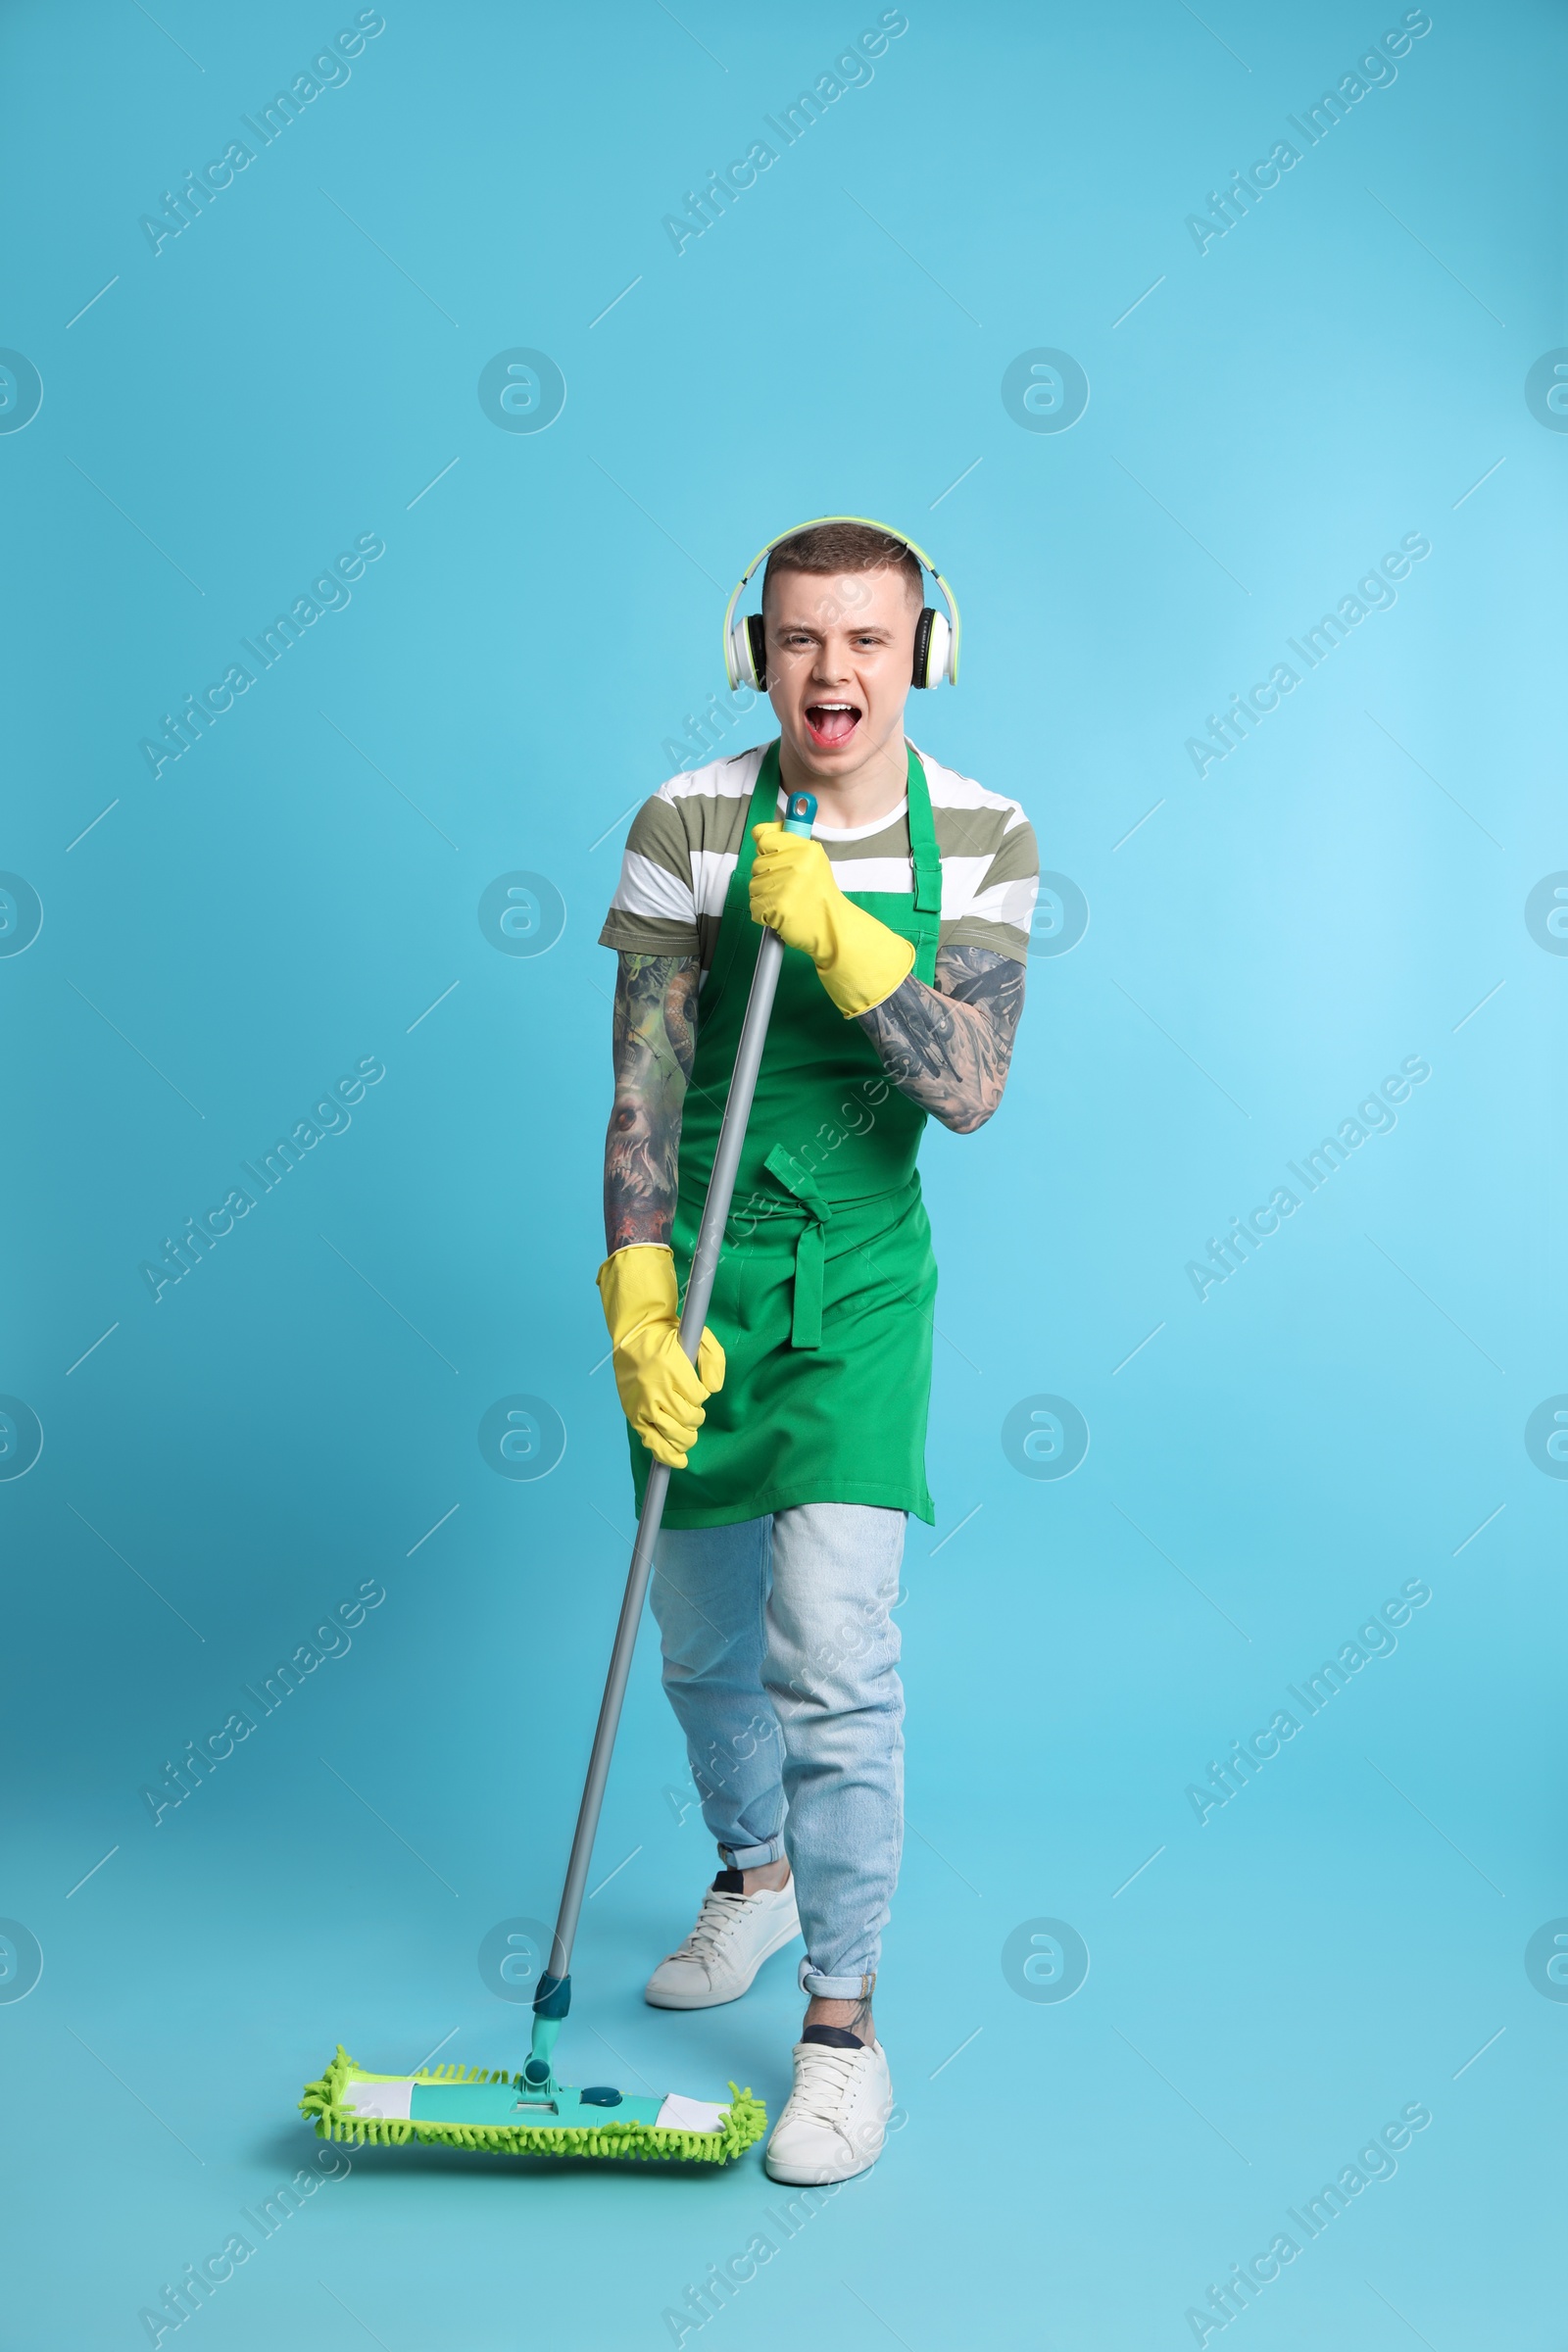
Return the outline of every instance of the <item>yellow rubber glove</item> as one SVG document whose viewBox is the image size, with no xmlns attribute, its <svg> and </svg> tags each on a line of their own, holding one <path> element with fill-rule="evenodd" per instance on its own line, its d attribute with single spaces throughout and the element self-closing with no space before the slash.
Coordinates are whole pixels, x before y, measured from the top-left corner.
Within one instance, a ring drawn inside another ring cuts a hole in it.
<svg viewBox="0 0 1568 2352">
<path fill-rule="evenodd" d="M 682 1469 L 705 1417 L 703 1406 L 707 1396 L 722 1387 L 725 1371 L 724 1349 L 710 1332 L 705 1328 L 695 1368 L 680 1348 L 678 1291 L 672 1251 L 664 1246 L 631 1245 L 610 1255 L 599 1269 L 597 1281 L 612 1345 L 615 1385 L 628 1422 L 658 1461 Z"/>
<path fill-rule="evenodd" d="M 788 833 L 780 823 L 770 821 L 752 829 L 758 852 L 749 886 L 752 918 L 775 930 L 787 944 L 809 954 L 828 995 L 847 1019 L 874 1007 L 889 998 L 912 971 L 915 947 L 844 896 L 821 842 Z"/>
</svg>

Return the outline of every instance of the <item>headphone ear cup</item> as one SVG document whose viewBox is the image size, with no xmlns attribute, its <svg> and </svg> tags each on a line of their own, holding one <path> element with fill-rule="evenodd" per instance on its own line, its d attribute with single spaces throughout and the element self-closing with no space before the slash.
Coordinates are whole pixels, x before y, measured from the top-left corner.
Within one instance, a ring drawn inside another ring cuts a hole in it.
<svg viewBox="0 0 1568 2352">
<path fill-rule="evenodd" d="M 932 688 L 943 682 L 949 674 L 952 647 L 951 624 L 945 614 L 926 606 L 919 615 L 915 633 L 912 683 L 915 688 Z"/>
<path fill-rule="evenodd" d="M 728 665 L 732 690 L 746 685 L 761 691 L 765 681 L 765 642 L 761 614 L 742 616 L 731 628 L 728 649 Z"/>
</svg>

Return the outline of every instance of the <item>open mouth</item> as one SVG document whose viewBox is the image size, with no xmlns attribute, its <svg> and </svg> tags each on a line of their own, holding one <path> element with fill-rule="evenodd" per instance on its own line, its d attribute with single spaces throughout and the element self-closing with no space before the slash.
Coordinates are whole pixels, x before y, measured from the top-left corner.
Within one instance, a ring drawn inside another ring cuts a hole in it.
<svg viewBox="0 0 1568 2352">
<path fill-rule="evenodd" d="M 850 702 L 819 702 L 807 706 L 804 714 L 809 737 L 816 748 L 825 750 L 841 748 L 850 742 L 862 716 L 861 709 Z"/>
</svg>

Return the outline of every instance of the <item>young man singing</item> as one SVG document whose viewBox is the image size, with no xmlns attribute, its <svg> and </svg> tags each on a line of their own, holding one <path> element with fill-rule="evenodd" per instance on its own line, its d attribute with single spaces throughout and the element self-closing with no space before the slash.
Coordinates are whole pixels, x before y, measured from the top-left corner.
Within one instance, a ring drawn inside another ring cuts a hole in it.
<svg viewBox="0 0 1568 2352">
<path fill-rule="evenodd" d="M 804 1934 L 800 1983 L 808 1998 L 790 2095 L 765 2153 L 774 2180 L 818 2185 L 865 2171 L 880 2154 L 893 2094 L 871 2000 L 903 1842 L 903 1702 L 894 1618 L 906 1517 L 933 1518 L 923 1468 L 936 1276 L 915 1158 L 927 1115 L 965 1135 L 987 1121 L 1002 1098 L 1021 1005 L 1038 859 L 1021 808 L 918 754 L 904 736 L 905 704 L 929 633 L 916 556 L 878 526 L 830 519 L 779 542 L 766 563 L 760 630 L 777 741 L 666 782 L 636 815 L 602 942 L 619 953 L 613 1027 L 615 1092 L 605 1159 L 606 1261 L 598 1275 L 641 1498 L 650 1454 L 673 1466 L 653 1590 L 668 1693 L 722 1863 L 687 1939 L 656 1968 L 646 1997 L 662 2008 L 705 2008 L 744 1994 L 766 1956 Z M 678 1347 L 678 1293 L 694 1244 L 762 923 L 784 940 L 784 962 L 707 1332 L 694 1368 Z M 787 794 L 804 789 L 819 802 L 813 839 L 792 837 L 777 820 Z"/>
</svg>

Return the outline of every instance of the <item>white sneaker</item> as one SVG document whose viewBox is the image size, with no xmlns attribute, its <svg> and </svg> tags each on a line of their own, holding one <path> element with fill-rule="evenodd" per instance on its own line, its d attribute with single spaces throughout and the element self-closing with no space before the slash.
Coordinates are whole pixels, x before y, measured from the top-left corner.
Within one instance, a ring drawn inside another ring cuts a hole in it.
<svg viewBox="0 0 1568 2352">
<path fill-rule="evenodd" d="M 780 1890 L 762 1889 L 750 1895 L 710 1887 L 706 1891 L 696 1924 L 682 1945 L 661 1962 L 649 1982 L 644 1995 L 650 2005 L 678 2010 L 700 2009 L 732 2001 L 747 1992 L 764 1960 L 801 1934 L 793 1879 Z"/>
<path fill-rule="evenodd" d="M 819 2185 L 851 2179 L 868 2170 L 881 2153 L 894 2101 L 886 2056 L 879 2043 L 858 2046 L 854 2051 L 802 2040 L 794 2048 L 795 2085 L 766 2147 L 764 2169 L 772 2180 L 796 2185 Z"/>
</svg>

